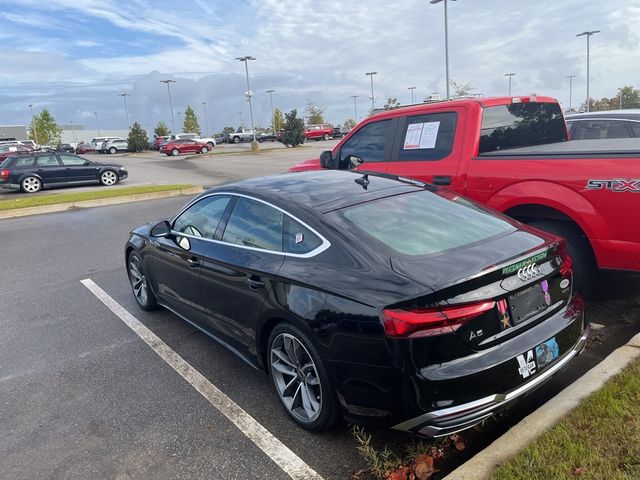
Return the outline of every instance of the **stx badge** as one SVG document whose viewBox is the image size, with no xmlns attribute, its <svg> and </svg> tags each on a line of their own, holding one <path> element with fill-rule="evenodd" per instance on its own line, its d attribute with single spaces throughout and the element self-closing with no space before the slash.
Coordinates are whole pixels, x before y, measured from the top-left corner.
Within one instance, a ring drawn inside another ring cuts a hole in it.
<svg viewBox="0 0 640 480">
<path fill-rule="evenodd" d="M 635 193 L 640 193 L 640 179 L 611 179 L 607 180 L 603 179 L 592 179 L 587 181 L 586 189 L 591 190 L 599 190 L 603 189 L 610 190 L 613 192 L 624 192 L 629 191 Z"/>
<path fill-rule="evenodd" d="M 536 364 L 534 361 L 534 355 L 533 350 L 526 351 L 526 359 L 524 354 L 518 355 L 517 359 L 519 366 L 518 373 L 525 379 L 536 372 Z"/>
</svg>

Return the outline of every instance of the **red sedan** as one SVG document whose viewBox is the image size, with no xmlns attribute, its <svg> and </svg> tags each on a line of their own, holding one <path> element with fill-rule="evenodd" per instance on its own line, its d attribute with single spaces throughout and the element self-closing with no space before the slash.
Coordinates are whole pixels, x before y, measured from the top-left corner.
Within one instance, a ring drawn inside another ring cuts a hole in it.
<svg viewBox="0 0 640 480">
<path fill-rule="evenodd" d="M 10 156 L 18 154 L 27 153 L 32 150 L 22 145 L 10 144 L 6 145 L 0 145 L 0 163 L 5 159 Z"/>
<path fill-rule="evenodd" d="M 176 156 L 180 154 L 191 153 L 206 153 L 210 151 L 210 147 L 206 144 L 203 144 L 193 140 L 184 139 L 180 139 L 169 142 L 161 147 L 161 152 L 162 152 L 169 156 Z"/>
</svg>

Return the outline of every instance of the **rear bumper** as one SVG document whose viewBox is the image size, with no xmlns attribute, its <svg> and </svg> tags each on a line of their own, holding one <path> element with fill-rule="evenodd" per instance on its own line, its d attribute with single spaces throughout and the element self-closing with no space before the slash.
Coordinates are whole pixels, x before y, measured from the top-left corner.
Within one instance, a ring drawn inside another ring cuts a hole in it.
<svg viewBox="0 0 640 480">
<path fill-rule="evenodd" d="M 426 436 L 433 437 L 448 435 L 475 425 L 494 415 L 544 383 L 563 368 L 584 349 L 589 333 L 590 328 L 587 324 L 581 336 L 573 347 L 553 364 L 529 381 L 510 391 L 503 393 L 496 393 L 474 401 L 452 407 L 432 411 L 402 422 L 392 427 L 393 429 L 415 433 Z"/>
</svg>

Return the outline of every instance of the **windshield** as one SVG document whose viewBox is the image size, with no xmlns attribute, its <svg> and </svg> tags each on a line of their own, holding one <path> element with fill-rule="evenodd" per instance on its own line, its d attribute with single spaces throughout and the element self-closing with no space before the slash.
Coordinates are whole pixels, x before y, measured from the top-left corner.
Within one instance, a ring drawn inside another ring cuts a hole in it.
<svg viewBox="0 0 640 480">
<path fill-rule="evenodd" d="M 374 238 L 398 253 L 413 256 L 428 255 L 467 245 L 498 235 L 515 231 L 515 227 L 507 221 L 462 198 L 451 200 L 429 191 L 419 191 L 412 193 L 388 197 L 346 208 L 342 213 L 343 217 L 365 234 Z"/>
<path fill-rule="evenodd" d="M 484 108 L 480 137 L 479 154 L 501 150 L 567 141 L 567 131 L 560 107 L 557 103 L 548 103 L 529 102 L 489 107 Z"/>
</svg>

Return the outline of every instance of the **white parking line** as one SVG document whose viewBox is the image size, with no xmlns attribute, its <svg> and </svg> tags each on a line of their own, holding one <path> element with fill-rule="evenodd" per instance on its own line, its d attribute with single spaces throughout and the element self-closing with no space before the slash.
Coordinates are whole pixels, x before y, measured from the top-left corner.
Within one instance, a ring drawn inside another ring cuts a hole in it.
<svg viewBox="0 0 640 480">
<path fill-rule="evenodd" d="M 321 476 L 252 417 L 208 380 L 174 351 L 157 336 L 90 279 L 85 279 L 80 282 L 88 289 L 161 357 L 168 364 L 186 380 L 219 411 L 224 415 L 245 435 L 294 480 L 323 480 Z"/>
</svg>

